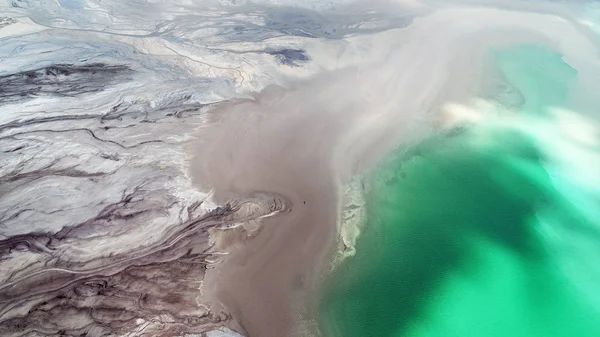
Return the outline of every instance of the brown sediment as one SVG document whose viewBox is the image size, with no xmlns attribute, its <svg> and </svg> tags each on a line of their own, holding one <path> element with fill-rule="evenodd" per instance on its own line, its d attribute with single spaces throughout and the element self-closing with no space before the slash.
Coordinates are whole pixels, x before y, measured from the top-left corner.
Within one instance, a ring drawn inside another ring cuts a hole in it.
<svg viewBox="0 0 600 337">
<path fill-rule="evenodd" d="M 432 130 L 442 104 L 448 101 L 462 102 L 472 94 L 472 76 L 465 77 L 453 58 L 439 58 L 433 53 L 420 53 L 426 49 L 417 35 L 402 48 L 397 47 L 380 63 L 329 73 L 286 90 L 278 87 L 267 88 L 253 99 L 227 103 L 209 113 L 205 127 L 199 131 L 199 139 L 190 150 L 195 157 L 191 170 L 197 186 L 214 189 L 218 204 L 238 195 L 243 198 L 258 193 L 278 195 L 287 201 L 285 211 L 263 220 L 259 233 L 239 242 L 222 264 L 209 272 L 203 288 L 217 297 L 251 337 L 290 337 L 298 326 L 300 312 L 297 308 L 303 308 L 303 319 L 310 319 L 310 299 L 320 274 L 331 260 L 338 232 L 337 223 L 343 187 L 357 170 L 368 167 L 401 142 L 412 142 Z M 426 42 L 433 47 L 442 48 L 433 40 Z M 397 40 L 401 40 L 402 32 L 398 32 Z"/>
<path fill-rule="evenodd" d="M 306 88 L 300 91 L 289 92 L 273 87 L 260 94 L 256 100 L 248 100 L 224 106 L 212 112 L 213 123 L 201 132 L 201 139 L 194 149 L 196 157 L 192 171 L 200 185 L 214 188 L 215 198 L 225 200 L 236 195 L 244 196 L 259 193 L 282 195 L 287 201 L 286 210 L 263 220 L 259 234 L 246 240 L 240 249 L 234 251 L 215 272 L 207 277 L 205 287 L 210 288 L 244 328 L 248 336 L 273 337 L 289 336 L 296 322 L 297 315 L 296 308 L 308 303 L 291 303 L 292 299 L 305 298 L 315 283 L 318 267 L 331 242 L 336 229 L 338 189 L 333 170 L 332 153 L 341 133 L 349 125 L 337 114 L 323 110 L 316 99 L 312 104 L 304 99 L 308 94 L 318 98 L 318 93 Z"/>
</svg>

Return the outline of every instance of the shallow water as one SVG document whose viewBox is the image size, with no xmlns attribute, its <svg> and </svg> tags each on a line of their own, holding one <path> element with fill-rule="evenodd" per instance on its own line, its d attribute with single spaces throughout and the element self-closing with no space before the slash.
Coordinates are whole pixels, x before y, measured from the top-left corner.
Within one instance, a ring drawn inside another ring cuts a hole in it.
<svg viewBox="0 0 600 337">
<path fill-rule="evenodd" d="M 590 238 L 600 234 L 597 218 L 573 202 L 570 195 L 576 195 L 594 209 L 594 195 L 572 181 L 547 137 L 536 131 L 548 125 L 557 130 L 564 126 L 551 114 L 551 106 L 569 106 L 570 83 L 578 75 L 555 52 L 536 46 L 523 45 L 492 52 L 496 69 L 524 100 L 517 115 L 506 115 L 478 124 L 459 127 L 409 148 L 403 147 L 393 152 L 366 178 L 370 187 L 367 193 L 367 222 L 356 246 L 356 255 L 343 262 L 326 283 L 321 305 L 321 326 L 325 336 L 405 336 L 416 337 L 453 336 L 600 336 L 600 307 L 596 298 L 597 288 L 591 280 L 600 280 L 600 269 L 592 266 L 600 257 L 600 252 L 590 244 Z M 496 95 L 497 104 L 512 106 L 505 96 Z M 577 166 L 576 162 L 564 160 L 568 165 Z"/>
</svg>

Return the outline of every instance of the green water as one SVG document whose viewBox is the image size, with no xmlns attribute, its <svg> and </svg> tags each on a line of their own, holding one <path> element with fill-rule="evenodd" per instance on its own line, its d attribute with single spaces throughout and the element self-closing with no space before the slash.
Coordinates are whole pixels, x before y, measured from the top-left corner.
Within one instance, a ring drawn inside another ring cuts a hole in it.
<svg viewBox="0 0 600 337">
<path fill-rule="evenodd" d="M 356 255 L 343 261 L 325 284 L 320 308 L 322 333 L 326 337 L 365 337 L 369 336 L 426 337 L 563 336 L 600 337 L 600 267 L 600 228 L 592 210 L 597 209 L 593 201 L 564 175 L 548 168 L 554 165 L 542 138 L 534 133 L 536 119 L 520 123 L 496 122 L 469 127 L 437 136 L 409 149 L 397 149 L 370 176 L 367 197 L 367 223 L 356 245 Z M 576 75 L 557 55 L 538 47 L 520 46 L 507 50 L 496 51 L 494 57 L 504 76 L 526 99 L 523 115 L 543 115 L 548 106 L 566 104 L 569 84 Z M 581 198 L 575 205 L 564 191 Z"/>
</svg>

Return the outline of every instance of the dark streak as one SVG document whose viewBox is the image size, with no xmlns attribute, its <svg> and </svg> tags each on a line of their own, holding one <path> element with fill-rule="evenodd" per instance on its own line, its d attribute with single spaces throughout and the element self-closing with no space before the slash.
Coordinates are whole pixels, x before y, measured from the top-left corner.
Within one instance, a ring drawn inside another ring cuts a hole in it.
<svg viewBox="0 0 600 337">
<path fill-rule="evenodd" d="M 298 67 L 300 63 L 306 62 L 310 60 L 309 56 L 305 52 L 304 50 L 298 49 L 282 49 L 280 50 L 273 50 L 265 51 L 269 54 L 276 56 L 280 63 L 290 66 Z"/>
<path fill-rule="evenodd" d="M 97 136 L 95 132 L 90 129 L 86 128 L 72 128 L 74 129 L 58 130 L 53 130 L 47 129 L 41 130 L 37 130 L 26 132 L 15 133 L 10 136 L 6 137 L 0 137 L 0 140 L 7 138 L 18 139 L 17 137 L 29 134 L 40 133 L 65 133 L 78 131 L 82 131 L 89 134 L 93 138 L 101 142 L 110 143 L 116 145 L 121 148 L 125 149 L 129 149 L 137 147 L 144 144 L 153 143 L 166 143 L 161 140 L 152 140 L 144 141 L 131 145 L 126 146 L 116 141 L 101 138 Z"/>
<path fill-rule="evenodd" d="M 66 121 L 79 120 L 94 119 L 102 117 L 100 115 L 85 114 L 87 115 L 62 115 L 58 116 L 46 117 L 24 120 L 18 120 L 7 123 L 0 126 L 0 131 L 4 131 L 9 129 L 18 128 L 30 125 L 46 123 L 55 122 Z"/>
<path fill-rule="evenodd" d="M 101 91 L 108 86 L 115 83 L 119 80 L 126 80 L 125 75 L 132 72 L 127 66 L 121 65 L 108 65 L 101 63 L 93 63 L 95 64 L 81 65 L 58 64 L 51 66 L 17 73 L 8 75 L 0 76 L 0 103 L 9 103 L 18 101 L 24 98 L 32 98 L 38 96 L 46 96 L 51 95 L 58 96 L 73 97 L 81 94 Z"/>
</svg>

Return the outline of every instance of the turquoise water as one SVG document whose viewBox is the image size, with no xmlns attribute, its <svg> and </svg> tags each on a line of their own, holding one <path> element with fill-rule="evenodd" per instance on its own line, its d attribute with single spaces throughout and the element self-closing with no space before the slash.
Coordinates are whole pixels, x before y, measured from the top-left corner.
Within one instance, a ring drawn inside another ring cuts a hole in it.
<svg viewBox="0 0 600 337">
<path fill-rule="evenodd" d="M 570 87 L 576 79 L 577 72 L 562 60 L 562 55 L 546 48 L 533 45 L 522 45 L 507 49 L 492 50 L 492 57 L 495 64 L 506 80 L 511 85 L 527 99 L 519 112 L 529 114 L 543 114 L 549 106 L 564 106 L 568 104 L 567 100 Z"/>
<path fill-rule="evenodd" d="M 458 129 L 439 135 L 408 149 L 402 148 L 392 153 L 368 177 L 370 189 L 367 194 L 367 222 L 356 246 L 356 255 L 344 261 L 325 284 L 320 308 L 322 333 L 327 337 L 395 336 L 399 337 L 540 336 L 600 336 L 600 268 L 596 266 L 600 260 L 600 229 L 594 188 L 586 187 L 570 179 L 568 167 L 578 165 L 576 159 L 561 160 L 556 144 L 572 144 L 555 135 L 563 126 L 548 113 L 548 107 L 568 105 L 570 84 L 578 76 L 558 55 L 546 49 L 533 46 L 519 46 L 509 49 L 493 51 L 492 59 L 503 76 L 526 100 L 518 115 Z"/>
</svg>

